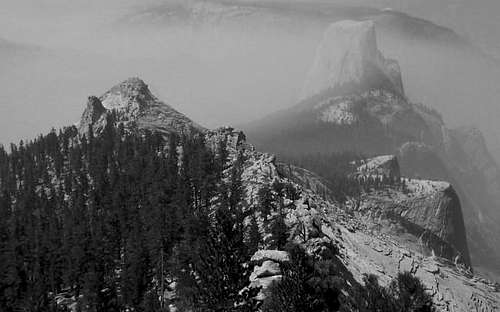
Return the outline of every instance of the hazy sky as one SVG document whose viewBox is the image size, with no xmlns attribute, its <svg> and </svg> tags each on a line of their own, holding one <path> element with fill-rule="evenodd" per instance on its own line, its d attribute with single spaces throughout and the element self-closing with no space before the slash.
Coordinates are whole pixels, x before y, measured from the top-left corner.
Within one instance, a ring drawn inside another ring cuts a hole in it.
<svg viewBox="0 0 500 312">
<path fill-rule="evenodd" d="M 83 109 L 88 95 L 99 95 L 118 82 L 130 76 L 139 76 L 149 83 L 154 93 L 198 122 L 209 127 L 240 123 L 264 116 L 271 111 L 294 105 L 323 30 L 312 24 L 305 28 L 286 30 L 279 28 L 260 29 L 252 27 L 242 29 L 222 28 L 173 27 L 161 24 L 151 28 L 124 28 L 117 23 L 119 19 L 160 0 L 0 0 L 0 38 L 43 47 L 34 54 L 18 53 L 17 57 L 12 57 L 12 51 L 0 46 L 0 143 L 32 137 L 53 127 L 60 127 L 77 121 Z M 495 51 L 500 31 L 495 31 L 500 19 L 496 18 L 500 1 L 492 0 L 467 1 L 457 0 L 425 1 L 401 0 L 333 0 L 328 2 L 340 2 L 358 5 L 369 5 L 381 8 L 389 6 L 431 19 L 436 22 L 455 27 L 489 51 Z M 412 76 L 418 65 L 402 60 L 407 68 L 403 68 L 403 75 L 417 86 L 421 80 L 424 88 L 427 76 L 420 74 Z M 410 91 L 418 96 L 417 100 L 436 100 L 435 94 Z M 386 51 L 389 56 L 400 54 L 409 56 L 406 51 L 394 51 L 396 44 Z"/>
<path fill-rule="evenodd" d="M 58 127 L 77 121 L 86 101 L 87 96 L 93 94 L 100 95 L 115 84 L 130 76 L 141 76 L 158 96 L 202 124 L 211 127 L 232 123 L 238 123 L 264 115 L 263 108 L 278 107 L 274 102 L 278 98 L 281 105 L 293 102 L 296 96 L 296 87 L 300 86 L 306 65 L 301 68 L 286 66 L 296 58 L 303 60 L 312 56 L 316 44 L 313 37 L 302 51 L 296 50 L 295 36 L 282 36 L 272 32 L 260 34 L 248 33 L 244 35 L 232 31 L 188 28 L 162 29 L 132 32 L 114 29 L 115 21 L 139 5 L 133 1 L 70 1 L 57 0 L 13 1 L 8 0 L 0 14 L 0 37 L 43 47 L 41 55 L 24 59 L 8 60 L 1 64 L 0 83 L 4 88 L 1 96 L 0 142 L 5 143 L 22 138 L 29 138 L 40 132 L 45 132 L 52 126 Z M 268 52 L 286 49 L 290 45 L 289 54 L 283 55 Z M 139 6 L 146 6 L 142 0 Z"/>
</svg>

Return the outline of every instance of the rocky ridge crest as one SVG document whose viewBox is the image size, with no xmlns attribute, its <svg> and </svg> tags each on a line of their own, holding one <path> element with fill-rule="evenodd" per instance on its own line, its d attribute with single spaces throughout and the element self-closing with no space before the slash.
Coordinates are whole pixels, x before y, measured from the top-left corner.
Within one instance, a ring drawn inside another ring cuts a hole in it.
<svg viewBox="0 0 500 312">
<path fill-rule="evenodd" d="M 430 246 L 423 248 L 426 235 L 422 235 L 422 245 L 412 244 L 400 239 L 401 232 L 376 229 L 369 221 L 348 205 L 344 206 L 326 199 L 308 188 L 307 185 L 316 185 L 322 179 L 309 172 L 306 176 L 293 177 L 292 174 L 300 174 L 300 171 L 287 171 L 287 176 L 281 174 L 275 159 L 272 155 L 259 153 L 242 142 L 241 147 L 246 155 L 246 159 L 243 177 L 248 203 L 257 203 L 258 189 L 277 181 L 293 183 L 301 195 L 295 200 L 284 198 L 286 210 L 286 221 L 290 234 L 289 239 L 303 245 L 308 252 L 318 258 L 333 257 L 339 264 L 339 270 L 344 270 L 342 274 L 353 277 L 350 283 L 361 283 L 363 274 L 373 274 L 378 275 L 382 283 L 387 283 L 400 272 L 409 271 L 421 279 L 432 296 L 439 311 L 499 311 L 500 289 L 498 285 L 473 275 L 467 266 L 437 249 L 432 253 L 433 242 L 429 240 Z M 458 199 L 447 182 L 416 181 L 409 184 L 409 188 L 416 190 L 420 187 L 425 187 L 427 191 L 421 191 L 415 200 L 410 194 L 402 204 L 403 210 L 398 213 L 416 226 L 427 227 L 426 232 L 433 234 L 440 243 L 449 247 L 449 243 L 443 243 L 447 238 L 441 227 L 443 223 L 432 224 L 450 209 L 460 209 L 459 203 L 436 205 L 425 199 L 429 196 L 445 202 Z M 258 252 L 253 258 L 263 260 L 254 262 L 254 272 L 251 277 L 249 286 L 264 286 L 259 294 L 260 298 L 266 295 L 266 290 L 271 281 L 281 279 L 280 262 L 287 261 L 283 251 L 268 250 L 264 249 Z M 281 255 L 280 260 L 273 257 L 261 258 L 267 253 Z M 422 217 L 419 211 L 427 208 L 427 213 Z M 231 131 L 226 134 L 232 138 L 235 134 Z M 370 205 L 369 200 L 365 199 L 363 205 Z M 266 229 L 261 228 L 262 234 L 266 235 Z M 369 194 L 374 199 L 377 194 Z M 448 222 L 445 217 L 442 222 Z M 384 197 L 388 200 L 392 197 Z"/>
</svg>

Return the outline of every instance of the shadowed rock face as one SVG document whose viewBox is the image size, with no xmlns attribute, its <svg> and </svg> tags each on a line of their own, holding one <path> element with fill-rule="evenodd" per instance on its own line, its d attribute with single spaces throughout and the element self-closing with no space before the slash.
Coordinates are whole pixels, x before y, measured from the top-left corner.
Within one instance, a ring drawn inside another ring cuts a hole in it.
<svg viewBox="0 0 500 312">
<path fill-rule="evenodd" d="M 140 130 L 147 130 L 159 132 L 163 134 L 167 134 L 172 132 L 183 133 L 189 133 L 202 131 L 204 129 L 182 114 L 167 104 L 156 98 L 150 91 L 145 82 L 138 78 L 133 77 L 126 80 L 113 87 L 99 98 L 91 97 L 88 105 L 82 116 L 79 126 L 80 133 L 87 131 L 90 125 L 96 133 L 104 128 L 106 121 L 106 116 L 114 111 L 117 121 L 125 126 L 125 128 L 136 128 Z"/>
<path fill-rule="evenodd" d="M 436 255 L 455 261 L 461 261 L 470 266 L 470 258 L 467 244 L 465 228 L 461 206 L 459 199 L 454 189 L 449 185 L 435 186 L 434 191 L 428 194 L 423 194 L 418 198 L 410 200 L 403 200 L 400 207 L 398 207 L 393 211 L 413 223 L 419 225 L 425 230 L 421 235 L 422 242 Z M 427 230 L 431 235 L 426 235 Z"/>
<path fill-rule="evenodd" d="M 86 108 L 83 113 L 78 127 L 80 133 L 86 133 L 89 129 L 88 127 L 96 124 L 102 116 L 106 113 L 106 109 L 98 98 L 94 96 L 89 96 Z"/>
<path fill-rule="evenodd" d="M 317 194 L 323 198 L 330 201 L 335 202 L 335 195 L 328 186 L 328 182 L 314 173 L 308 170 L 292 165 L 284 163 L 278 163 L 277 166 L 279 173 L 283 176 L 298 184 L 303 185 Z"/>
</svg>

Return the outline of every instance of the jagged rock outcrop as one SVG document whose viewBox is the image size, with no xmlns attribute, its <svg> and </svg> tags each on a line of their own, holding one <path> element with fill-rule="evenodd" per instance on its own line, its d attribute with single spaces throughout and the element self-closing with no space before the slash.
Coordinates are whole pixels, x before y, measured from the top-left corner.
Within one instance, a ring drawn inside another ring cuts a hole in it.
<svg viewBox="0 0 500 312">
<path fill-rule="evenodd" d="M 249 278 L 250 282 L 249 289 L 259 289 L 259 292 L 256 297 L 257 300 L 264 300 L 268 293 L 268 289 L 273 283 L 278 282 L 282 279 L 282 271 L 280 266 L 284 263 L 288 263 L 290 260 L 290 256 L 286 251 L 274 250 L 259 250 L 252 256 L 251 261 L 255 268 Z"/>
<path fill-rule="evenodd" d="M 172 132 L 181 133 L 186 133 L 201 132 L 203 128 L 167 104 L 161 101 L 152 94 L 145 82 L 138 78 L 134 77 L 126 80 L 113 87 L 99 98 L 93 97 L 92 96 L 78 126 L 80 133 L 85 133 L 88 129 L 90 125 L 96 133 L 104 128 L 106 121 L 106 116 L 112 112 L 115 114 L 116 121 L 122 124 L 127 128 L 135 128 L 141 130 L 155 131 L 163 134 L 167 134 Z M 100 100 L 101 106 L 98 103 Z"/>
<path fill-rule="evenodd" d="M 357 89 L 385 88 L 402 95 L 404 94 L 400 69 L 397 61 L 385 59 L 378 49 L 376 41 L 375 24 L 371 21 L 340 21 L 329 26 L 317 51 L 315 60 L 307 77 L 302 94 L 302 99 L 306 99 L 329 89 L 333 90 L 346 88 Z"/>
<path fill-rule="evenodd" d="M 88 99 L 87 105 L 83 113 L 80 121 L 78 125 L 79 131 L 81 133 L 85 133 L 89 130 L 88 126 L 93 127 L 99 124 L 104 124 L 104 120 L 100 120 L 106 112 L 106 108 L 102 104 L 99 98 L 91 95 Z"/>
</svg>

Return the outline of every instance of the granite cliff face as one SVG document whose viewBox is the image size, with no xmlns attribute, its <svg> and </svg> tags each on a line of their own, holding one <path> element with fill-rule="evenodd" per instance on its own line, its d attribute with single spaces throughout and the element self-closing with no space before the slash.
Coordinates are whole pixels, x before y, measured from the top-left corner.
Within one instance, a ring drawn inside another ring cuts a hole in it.
<svg viewBox="0 0 500 312">
<path fill-rule="evenodd" d="M 81 133 L 86 133 L 89 129 L 91 127 L 96 129 L 100 127 L 99 124 L 100 123 L 104 124 L 105 120 L 106 108 L 102 104 L 99 98 L 91 95 L 88 99 L 86 108 L 83 113 L 80 121 L 78 125 L 79 131 Z"/>
<path fill-rule="evenodd" d="M 454 262 L 471 266 L 467 242 L 466 233 L 460 201 L 456 192 L 448 182 L 414 179 L 403 178 L 403 187 L 386 187 L 380 190 L 374 190 L 364 193 L 358 198 L 353 200 L 348 206 L 373 229 L 391 235 L 403 244 L 410 246 L 424 254 L 442 257 Z M 358 168 L 356 176 L 358 179 L 371 176 L 390 176 L 401 180 L 398 161 L 395 156 L 381 156 L 366 161 Z"/>
<path fill-rule="evenodd" d="M 306 99 L 328 89 L 357 88 L 355 89 L 386 88 L 400 94 L 404 94 L 400 70 L 397 61 L 385 59 L 377 47 L 375 29 L 375 24 L 371 21 L 342 21 L 331 25 L 325 32 L 322 42 L 318 48 L 315 60 L 308 74 L 302 94 L 302 99 Z"/>
</svg>

